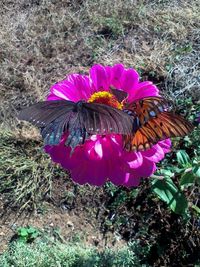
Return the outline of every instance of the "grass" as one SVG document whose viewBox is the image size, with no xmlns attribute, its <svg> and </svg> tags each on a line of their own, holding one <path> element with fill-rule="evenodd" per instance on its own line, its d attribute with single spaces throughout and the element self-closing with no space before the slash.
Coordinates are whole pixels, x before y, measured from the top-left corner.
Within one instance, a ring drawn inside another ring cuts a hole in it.
<svg viewBox="0 0 200 267">
<path fill-rule="evenodd" d="M 92 246 L 85 246 L 80 243 L 63 243 L 48 237 L 44 237 L 46 238 L 36 240 L 36 241 L 30 244 L 25 243 L 17 241 L 10 244 L 9 249 L 0 256 L 0 267 L 24 267 L 28 266 L 33 267 L 97 267 L 128 267 L 134 266 L 139 267 L 139 259 L 131 249 L 133 249 L 133 244 L 130 250 L 129 246 L 125 246 L 119 250 L 115 250 L 107 248 L 102 251 L 98 251 L 96 247 Z"/>
<path fill-rule="evenodd" d="M 15 133 L 5 129 L 0 132 L 0 174 L 1 178 L 0 183 L 0 193 L 2 194 L 5 201 L 5 207 L 13 207 L 22 210 L 27 209 L 36 210 L 40 203 L 47 194 L 51 197 L 51 189 L 52 179 L 63 175 L 67 176 L 56 166 L 52 164 L 49 158 L 45 155 L 41 146 L 41 142 L 39 141 L 37 132 L 33 129 L 31 136 L 25 135 L 24 134 L 23 130 Z M 30 127 L 29 129 L 29 135 L 30 133 Z M 33 139 L 35 134 L 35 140 Z"/>
</svg>

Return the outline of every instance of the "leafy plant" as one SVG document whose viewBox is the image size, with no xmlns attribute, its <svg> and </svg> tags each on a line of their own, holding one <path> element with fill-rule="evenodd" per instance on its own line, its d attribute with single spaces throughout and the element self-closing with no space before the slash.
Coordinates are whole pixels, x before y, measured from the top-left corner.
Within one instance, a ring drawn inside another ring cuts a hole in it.
<svg viewBox="0 0 200 267">
<path fill-rule="evenodd" d="M 119 207 L 128 201 L 129 201 L 132 199 L 136 198 L 139 191 L 139 189 L 138 188 L 134 188 L 130 190 L 125 189 L 120 187 L 117 187 L 111 183 L 107 183 L 105 186 L 107 192 L 110 197 L 111 195 L 110 204 L 110 208 L 114 209 Z"/>
<path fill-rule="evenodd" d="M 174 212 L 181 215 L 186 215 L 188 210 L 188 201 L 185 196 L 183 192 L 186 187 L 197 184 L 200 185 L 200 162 L 195 158 L 191 159 L 185 150 L 178 150 L 176 155 L 178 166 L 170 165 L 167 166 L 168 169 L 161 169 L 159 173 L 165 176 L 161 179 L 152 179 L 152 188 L 153 192 L 157 194 L 159 198 L 166 202 L 170 209 Z M 171 177 L 176 176 L 178 177 L 178 183 L 176 186 Z"/>
<path fill-rule="evenodd" d="M 35 228 L 30 226 L 31 227 L 21 227 L 17 229 L 17 240 L 18 242 L 27 243 L 33 242 L 39 235 L 40 234 L 39 230 Z"/>
<path fill-rule="evenodd" d="M 188 206 L 188 202 L 182 191 L 175 185 L 172 179 L 166 176 L 164 179 L 160 180 L 158 180 L 154 179 L 152 182 L 152 189 L 154 193 L 156 193 L 159 197 L 161 199 L 166 202 L 173 212 L 183 215 L 186 214 Z"/>
</svg>

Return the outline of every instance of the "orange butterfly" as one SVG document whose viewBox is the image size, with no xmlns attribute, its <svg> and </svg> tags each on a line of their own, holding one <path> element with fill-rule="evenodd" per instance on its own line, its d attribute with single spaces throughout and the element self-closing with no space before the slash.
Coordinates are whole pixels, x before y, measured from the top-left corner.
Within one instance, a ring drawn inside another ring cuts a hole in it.
<svg viewBox="0 0 200 267">
<path fill-rule="evenodd" d="M 125 102 L 127 97 L 124 96 L 123 103 L 124 105 L 123 110 L 127 113 L 134 118 L 133 133 L 130 135 L 123 135 L 124 146 L 126 150 L 131 151 L 143 151 L 148 149 L 159 141 L 169 138 L 174 137 L 182 137 L 186 135 L 191 132 L 194 127 L 191 123 L 181 116 L 174 113 L 170 111 L 171 107 L 170 101 L 167 100 L 161 97 L 148 97 L 141 99 L 135 101 L 129 104 Z M 115 92 L 116 89 L 111 89 L 112 93 L 118 98 L 119 92 Z"/>
</svg>

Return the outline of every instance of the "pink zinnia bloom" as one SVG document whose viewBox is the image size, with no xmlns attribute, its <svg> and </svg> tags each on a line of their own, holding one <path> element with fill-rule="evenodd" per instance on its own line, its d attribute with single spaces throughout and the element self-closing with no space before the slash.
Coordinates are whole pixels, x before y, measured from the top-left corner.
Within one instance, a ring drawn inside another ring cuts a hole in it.
<svg viewBox="0 0 200 267">
<path fill-rule="evenodd" d="M 128 152 L 123 149 L 121 135 L 114 134 L 110 134 L 106 136 L 93 135 L 82 145 L 77 146 L 71 156 L 70 154 L 71 148 L 66 146 L 65 143 L 68 133 L 64 133 L 59 144 L 53 146 L 49 145 L 45 146 L 45 151 L 50 154 L 53 161 L 60 164 L 64 168 L 70 170 L 72 179 L 81 185 L 87 183 L 92 185 L 101 186 L 107 181 L 111 181 L 114 185 L 123 185 L 129 187 L 138 185 L 141 178 L 145 178 L 151 176 L 156 170 L 156 163 L 163 159 L 166 153 L 170 151 L 171 143 L 169 139 L 159 142 L 151 148 L 145 151 L 139 152 Z M 80 100 L 85 100 L 91 102 L 99 97 L 100 100 L 103 91 L 104 96 L 109 90 L 110 86 L 123 90 L 128 93 L 128 97 L 127 101 L 131 102 L 137 99 L 152 96 L 159 96 L 159 89 L 149 81 L 143 82 L 139 82 L 139 74 L 133 69 L 125 69 L 122 64 L 117 64 L 112 67 L 110 66 L 94 65 L 90 70 L 90 75 L 71 74 L 64 80 L 52 86 L 47 100 L 49 101 L 62 99 L 69 100 L 76 102 Z"/>
</svg>

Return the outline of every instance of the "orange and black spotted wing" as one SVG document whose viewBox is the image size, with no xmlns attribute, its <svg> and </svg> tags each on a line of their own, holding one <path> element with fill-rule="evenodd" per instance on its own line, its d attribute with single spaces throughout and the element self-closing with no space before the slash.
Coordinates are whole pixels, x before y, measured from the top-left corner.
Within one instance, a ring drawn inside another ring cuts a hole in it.
<svg viewBox="0 0 200 267">
<path fill-rule="evenodd" d="M 156 116 L 155 118 L 152 118 L 139 128 L 132 136 L 130 135 L 124 136 L 124 144 L 125 148 L 129 151 L 143 151 L 150 148 L 153 145 L 162 140 L 173 137 L 182 137 L 186 135 L 192 131 L 193 125 L 182 117 L 182 116 L 175 114 L 171 112 L 164 111 Z"/>
<path fill-rule="evenodd" d="M 123 110 L 137 119 L 138 123 L 138 128 L 145 124 L 147 122 L 151 119 L 156 117 L 159 114 L 165 111 L 170 109 L 170 105 L 171 105 L 170 101 L 158 96 L 154 96 L 156 97 L 147 97 L 142 99 L 136 100 L 133 102 L 129 104 L 125 104 Z M 135 126 L 137 127 L 137 122 Z"/>
</svg>

